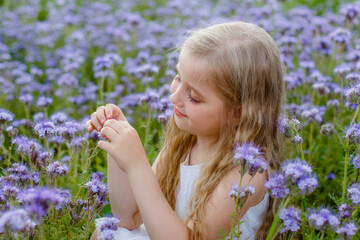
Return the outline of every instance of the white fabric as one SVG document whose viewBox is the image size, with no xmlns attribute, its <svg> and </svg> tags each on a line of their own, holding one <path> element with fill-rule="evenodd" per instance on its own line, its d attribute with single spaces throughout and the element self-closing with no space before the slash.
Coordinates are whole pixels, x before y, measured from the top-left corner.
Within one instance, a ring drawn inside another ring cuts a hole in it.
<svg viewBox="0 0 360 240">
<path fill-rule="evenodd" d="M 187 215 L 188 207 L 190 198 L 192 194 L 193 189 L 196 185 L 197 179 L 201 168 L 201 164 L 197 165 L 189 166 L 188 163 L 189 154 L 186 159 L 180 166 L 180 180 L 176 195 L 176 200 L 175 213 L 184 221 Z M 241 238 L 239 238 L 243 240 L 247 239 L 252 240 L 261 224 L 265 213 L 268 207 L 269 197 L 268 193 L 266 193 L 262 201 L 258 204 L 256 206 L 250 207 L 241 220 L 243 222 L 240 226 L 240 230 L 242 231 Z M 116 231 L 114 239 L 117 240 L 150 240 L 143 223 L 140 227 L 134 230 L 129 230 L 124 228 L 120 228 Z M 95 220 L 95 224 L 98 229 L 101 224 L 102 218 L 100 218 Z M 226 238 L 230 240 L 230 237 Z"/>
</svg>

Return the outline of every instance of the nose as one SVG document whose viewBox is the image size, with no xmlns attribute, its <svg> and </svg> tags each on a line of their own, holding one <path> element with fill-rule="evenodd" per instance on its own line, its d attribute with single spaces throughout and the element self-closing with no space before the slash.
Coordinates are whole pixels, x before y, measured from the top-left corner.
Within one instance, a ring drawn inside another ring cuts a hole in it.
<svg viewBox="0 0 360 240">
<path fill-rule="evenodd" d="M 184 102 L 183 102 L 181 84 L 178 82 L 174 80 L 173 81 L 170 88 L 171 95 L 170 98 L 171 101 L 175 106 L 182 107 L 184 106 Z"/>
</svg>

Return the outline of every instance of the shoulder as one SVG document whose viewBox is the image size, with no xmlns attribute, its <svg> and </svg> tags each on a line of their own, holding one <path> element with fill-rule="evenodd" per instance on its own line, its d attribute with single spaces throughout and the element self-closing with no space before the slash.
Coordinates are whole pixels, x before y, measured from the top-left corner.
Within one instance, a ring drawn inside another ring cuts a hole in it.
<svg viewBox="0 0 360 240">
<path fill-rule="evenodd" d="M 240 183 L 240 177 L 239 168 L 235 167 L 227 174 L 226 174 L 215 189 L 208 202 L 205 207 L 205 217 L 204 221 L 206 230 L 205 231 L 207 234 L 206 239 L 218 239 L 220 230 L 221 229 L 225 230 L 226 232 L 230 232 L 232 219 L 230 216 L 233 212 L 235 207 L 235 203 L 234 199 L 230 197 L 229 193 L 233 185 Z M 249 196 L 245 204 L 241 210 L 237 220 L 241 219 L 250 207 L 254 206 L 261 202 L 266 192 L 266 188 L 264 187 L 264 183 L 267 178 L 267 173 L 266 171 L 263 173 L 258 173 L 252 178 L 248 173 L 243 177 L 241 185 L 244 187 L 247 185 L 251 185 L 255 188 L 255 192 L 253 195 Z"/>
</svg>

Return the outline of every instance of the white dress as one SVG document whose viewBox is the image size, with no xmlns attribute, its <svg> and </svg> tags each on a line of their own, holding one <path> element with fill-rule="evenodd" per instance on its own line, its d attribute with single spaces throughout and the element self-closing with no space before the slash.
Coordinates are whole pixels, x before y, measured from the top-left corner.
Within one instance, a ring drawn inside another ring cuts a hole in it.
<svg viewBox="0 0 360 240">
<path fill-rule="evenodd" d="M 192 185 L 196 186 L 196 182 L 201 168 L 201 164 L 197 165 L 189 166 L 188 163 L 189 154 L 186 159 L 180 166 L 180 180 L 176 196 L 176 201 L 175 212 L 184 222 L 187 215 L 188 207 L 190 198 L 192 194 Z M 262 222 L 264 216 L 267 210 L 269 199 L 269 195 L 270 194 L 266 193 L 262 201 L 258 204 L 252 207 L 250 207 L 241 220 L 244 222 L 240 226 L 240 230 L 242 231 L 241 238 L 239 238 L 243 240 L 247 239 L 251 240 L 254 239 L 256 233 Z M 144 223 L 138 228 L 133 230 L 129 230 L 124 228 L 120 228 L 116 231 L 114 239 L 117 240 L 150 240 L 145 228 Z M 102 218 L 100 218 L 95 220 L 95 224 L 97 228 L 101 225 Z"/>
</svg>

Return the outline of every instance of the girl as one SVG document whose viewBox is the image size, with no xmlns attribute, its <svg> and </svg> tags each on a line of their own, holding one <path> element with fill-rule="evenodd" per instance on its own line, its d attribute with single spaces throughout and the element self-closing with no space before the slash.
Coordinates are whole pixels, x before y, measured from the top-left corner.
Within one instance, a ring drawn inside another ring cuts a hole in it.
<svg viewBox="0 0 360 240">
<path fill-rule="evenodd" d="M 279 168 L 281 148 L 279 134 L 276 130 L 276 121 L 280 113 L 283 93 L 282 67 L 277 46 L 267 32 L 253 24 L 241 22 L 233 22 L 215 25 L 191 33 L 182 45 L 178 63 L 176 67 L 178 73 L 171 83 L 171 100 L 174 105 L 174 113 L 168 124 L 166 136 L 163 147 L 151 168 L 136 130 L 129 124 L 119 108 L 111 104 L 99 107 L 86 124 L 87 130 L 97 129 L 109 141 L 99 141 L 98 146 L 108 153 L 108 177 L 109 195 L 112 211 L 120 220 L 115 239 L 220 239 L 220 229 L 230 232 L 232 220 L 230 216 L 234 209 L 235 202 L 228 194 L 232 186 L 240 181 L 239 167 L 233 165 L 233 149 L 236 143 L 251 142 L 260 146 L 268 163 L 269 172 Z M 269 197 L 264 185 L 268 172 L 257 173 L 250 183 L 257 190 L 248 198 L 236 221 L 244 221 L 239 228 L 242 232 L 241 239 L 263 239 L 266 235 L 273 218 L 272 211 L 273 199 Z M 247 173 L 242 181 L 244 186 L 251 178 Z M 92 239 L 96 239 L 98 231 L 94 232 Z"/>
</svg>

